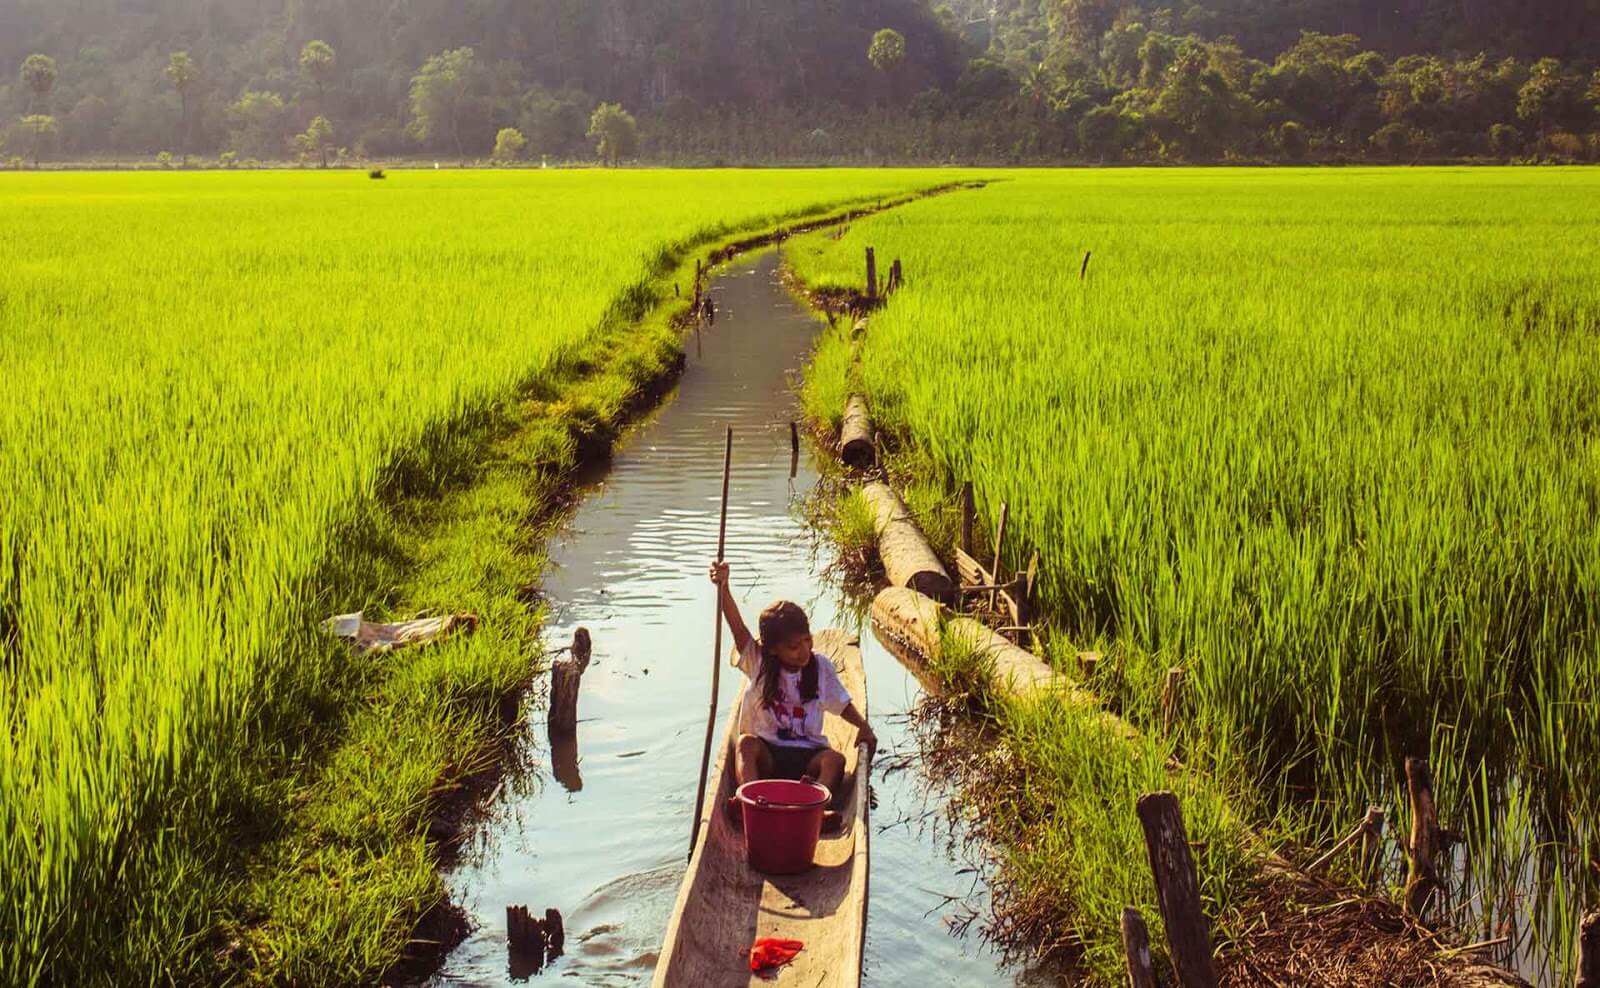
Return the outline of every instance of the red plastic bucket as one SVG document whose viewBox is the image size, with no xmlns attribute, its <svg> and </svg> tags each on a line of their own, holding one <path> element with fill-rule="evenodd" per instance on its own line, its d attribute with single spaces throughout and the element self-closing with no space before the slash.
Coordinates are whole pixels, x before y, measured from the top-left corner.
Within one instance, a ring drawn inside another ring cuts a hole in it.
<svg viewBox="0 0 1600 988">
<path fill-rule="evenodd" d="M 768 874 L 794 874 L 808 870 L 812 865 L 825 810 L 832 796 L 827 788 L 812 782 L 773 779 L 753 781 L 740 786 L 736 793 L 741 805 L 747 860 L 752 869 Z"/>
</svg>

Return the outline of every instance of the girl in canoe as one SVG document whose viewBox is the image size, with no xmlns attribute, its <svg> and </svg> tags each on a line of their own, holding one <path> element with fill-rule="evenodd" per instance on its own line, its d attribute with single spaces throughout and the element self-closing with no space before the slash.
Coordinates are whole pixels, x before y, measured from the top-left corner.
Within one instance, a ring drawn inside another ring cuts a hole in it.
<svg viewBox="0 0 1600 988">
<path fill-rule="evenodd" d="M 739 785 L 760 779 L 809 777 L 839 796 L 845 762 L 844 755 L 831 749 L 823 733 L 823 712 L 832 712 L 858 729 L 858 740 L 876 749 L 877 737 L 864 717 L 858 712 L 829 658 L 815 651 L 807 617 L 799 605 L 781 600 L 762 610 L 758 623 L 759 638 L 751 635 L 728 586 L 729 564 L 713 562 L 709 577 L 718 588 L 720 607 L 732 634 L 736 652 L 734 663 L 750 681 L 745 693 L 737 748 L 736 778 Z M 829 810 L 823 825 L 830 830 L 838 826 L 837 812 Z M 737 803 L 731 800 L 727 809 L 733 819 L 739 818 Z"/>
</svg>

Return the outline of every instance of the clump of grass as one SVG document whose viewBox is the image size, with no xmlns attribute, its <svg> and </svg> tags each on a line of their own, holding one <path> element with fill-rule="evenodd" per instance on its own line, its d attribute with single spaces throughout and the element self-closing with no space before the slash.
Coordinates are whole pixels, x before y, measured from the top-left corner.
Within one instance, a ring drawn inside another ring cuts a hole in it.
<svg viewBox="0 0 1600 988">
<path fill-rule="evenodd" d="M 970 635 L 962 632 L 962 627 L 950 624 L 941 619 L 938 644 L 931 654 L 925 657 L 928 672 L 934 677 L 947 697 L 972 705 L 981 705 L 988 696 L 994 672 L 994 656 Z"/>
<path fill-rule="evenodd" d="M 876 513 L 860 488 L 855 488 L 835 502 L 827 530 L 842 558 L 846 559 L 851 570 L 865 576 L 869 573 L 877 542 Z"/>
<path fill-rule="evenodd" d="M 1152 942 L 1160 951 L 1160 917 L 1135 804 L 1142 794 L 1168 788 L 1178 792 L 1198 861 L 1207 914 L 1218 919 L 1215 935 L 1221 940 L 1246 919 L 1239 912 L 1248 901 L 1246 878 L 1254 873 L 1247 838 L 1227 790 L 1200 774 L 1169 770 L 1170 745 L 1150 737 L 1131 738 L 1110 728 L 1101 711 L 1064 702 L 1048 691 L 1022 697 L 995 694 L 989 687 L 992 669 L 981 650 L 947 633 L 928 666 L 949 693 L 914 721 L 924 728 L 923 746 L 936 772 L 961 784 L 961 810 L 1000 852 L 1000 873 L 995 883 L 991 934 L 1006 947 L 1033 952 L 1059 952 L 1100 982 L 1115 983 L 1123 965 L 1118 921 L 1123 906 L 1136 905 L 1152 926 Z M 952 709 L 968 710 L 981 709 L 983 719 L 950 719 Z"/>
<path fill-rule="evenodd" d="M 877 425 L 891 450 L 889 464 L 891 481 L 932 547 L 944 560 L 952 560 L 959 540 L 961 516 L 959 495 L 944 469 L 920 446 L 899 440 L 904 426 L 895 417 L 892 409 L 885 408 Z"/>
</svg>

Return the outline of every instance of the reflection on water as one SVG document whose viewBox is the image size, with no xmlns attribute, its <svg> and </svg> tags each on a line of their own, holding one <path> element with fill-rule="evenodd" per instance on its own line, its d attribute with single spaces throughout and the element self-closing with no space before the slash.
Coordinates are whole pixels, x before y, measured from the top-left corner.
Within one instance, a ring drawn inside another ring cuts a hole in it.
<svg viewBox="0 0 1600 988">
<path fill-rule="evenodd" d="M 542 720 L 529 724 L 527 740 L 538 775 L 508 787 L 446 881 L 477 927 L 430 983 L 441 985 L 509 984 L 504 913 L 507 904 L 560 908 L 567 921 L 567 953 L 541 975 L 597 985 L 647 985 L 684 868 L 707 708 L 715 606 L 705 567 L 715 552 L 723 430 L 732 425 L 735 441 L 728 521 L 728 553 L 736 592 L 748 613 L 781 596 L 805 606 L 815 627 L 862 627 L 835 591 L 816 575 L 830 560 L 817 557 L 789 506 L 815 482 L 815 468 L 803 458 L 792 472 L 789 423 L 796 414 L 787 382 L 804 361 L 816 325 L 778 286 L 776 257 L 741 261 L 712 287 L 720 315 L 695 348 L 676 397 L 620 450 L 608 474 L 553 543 L 544 588 L 550 604 L 549 641 L 563 645 L 580 624 L 593 632 L 593 662 L 583 677 L 576 747 L 550 752 Z M 920 694 L 916 680 L 867 634 L 862 634 L 871 716 L 881 740 L 873 829 L 865 982 L 874 985 L 1030 984 L 1030 976 L 1004 965 L 977 937 L 951 934 L 986 905 L 985 890 L 944 813 L 944 796 L 919 769 L 910 715 Z M 721 678 L 723 711 L 739 683 L 734 672 Z"/>
</svg>

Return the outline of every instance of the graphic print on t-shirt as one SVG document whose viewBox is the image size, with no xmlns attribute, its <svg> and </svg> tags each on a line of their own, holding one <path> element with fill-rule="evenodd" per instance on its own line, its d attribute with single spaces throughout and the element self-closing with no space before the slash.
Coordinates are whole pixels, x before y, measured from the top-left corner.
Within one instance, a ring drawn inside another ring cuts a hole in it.
<svg viewBox="0 0 1600 988">
<path fill-rule="evenodd" d="M 790 705 L 779 699 L 768 706 L 777 724 L 777 736 L 780 741 L 799 743 L 806 742 L 805 720 L 806 714 L 804 706 Z"/>
</svg>

